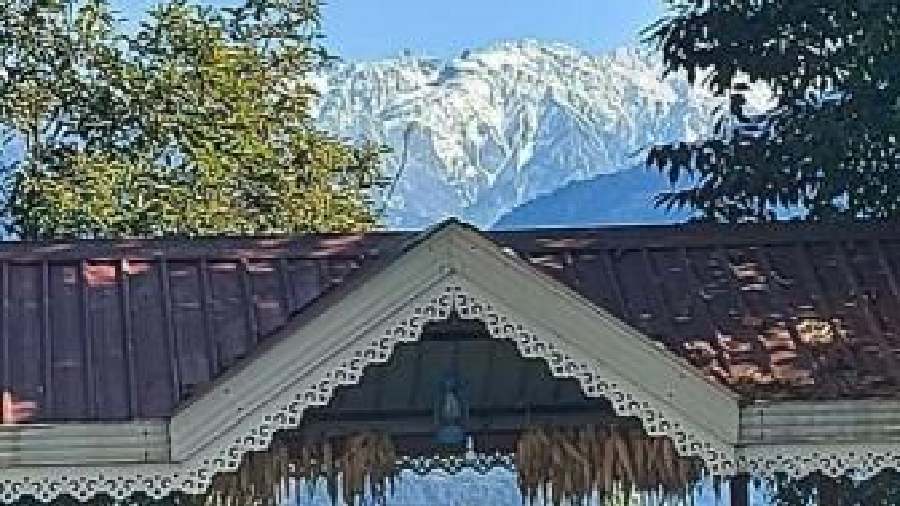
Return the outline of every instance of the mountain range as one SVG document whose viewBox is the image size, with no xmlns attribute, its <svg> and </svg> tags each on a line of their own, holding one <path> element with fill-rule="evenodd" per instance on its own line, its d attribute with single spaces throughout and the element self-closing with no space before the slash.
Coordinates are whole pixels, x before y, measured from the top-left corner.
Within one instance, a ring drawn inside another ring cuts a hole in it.
<svg viewBox="0 0 900 506">
<path fill-rule="evenodd" d="M 721 102 L 704 89 L 690 85 L 682 75 L 664 77 L 659 57 L 634 49 L 622 49 L 603 54 L 592 54 L 564 44 L 523 40 L 496 44 L 486 48 L 466 51 L 446 61 L 406 53 L 393 58 L 376 61 L 341 63 L 317 76 L 314 83 L 321 95 L 314 112 L 318 125 L 335 134 L 358 141 L 369 140 L 392 148 L 386 159 L 386 174 L 394 183 L 377 196 L 389 228 L 421 228 L 452 214 L 485 229 L 499 225 L 560 224 L 568 215 L 560 206 L 580 207 L 576 222 L 639 222 L 683 219 L 682 215 L 667 215 L 650 207 L 648 196 L 668 184 L 656 171 L 642 170 L 646 148 L 656 143 L 697 140 L 709 136 Z M 581 199 L 576 202 L 553 204 L 564 197 Z"/>
</svg>

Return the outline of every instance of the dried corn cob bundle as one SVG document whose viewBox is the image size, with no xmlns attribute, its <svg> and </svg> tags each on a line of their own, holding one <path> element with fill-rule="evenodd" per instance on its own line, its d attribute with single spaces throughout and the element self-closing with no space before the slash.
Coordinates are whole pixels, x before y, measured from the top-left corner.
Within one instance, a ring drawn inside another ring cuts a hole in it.
<svg viewBox="0 0 900 506">
<path fill-rule="evenodd" d="M 564 428 L 534 427 L 523 432 L 517 443 L 516 464 L 521 495 L 532 502 L 540 494 L 550 504 L 581 503 L 595 494 L 603 496 L 616 492 L 630 493 L 636 491 L 658 498 L 689 494 L 691 487 L 700 479 L 700 465 L 694 460 L 678 456 L 669 438 L 649 437 L 639 429 L 626 430 L 614 427 L 586 426 L 578 429 Z"/>
<path fill-rule="evenodd" d="M 595 495 L 601 497 L 639 492 L 650 498 L 666 498 L 678 495 L 685 496 L 700 477 L 700 465 L 696 460 L 680 457 L 669 438 L 647 436 L 641 429 L 589 425 L 575 428 L 532 427 L 522 432 L 516 443 L 515 461 L 521 495 L 531 501 L 540 496 L 550 505 L 579 504 Z M 382 499 L 391 491 L 398 472 L 395 446 L 388 434 L 367 432 L 338 437 L 309 438 L 295 434 L 276 438 L 268 452 L 246 454 L 239 471 L 216 476 L 207 503 L 214 505 L 273 505 L 279 502 L 289 484 L 295 487 L 301 481 L 312 487 L 323 481 L 332 500 L 351 505 L 364 495 Z"/>
<path fill-rule="evenodd" d="M 396 465 L 397 459 L 393 443 L 388 435 L 376 433 L 361 433 L 348 436 L 313 439 L 296 437 L 276 437 L 268 451 L 246 454 L 237 472 L 216 475 L 204 502 L 209 506 L 253 505 L 258 506 L 268 506 L 280 503 L 289 486 L 294 486 L 292 493 L 297 494 L 296 485 L 302 481 L 313 488 L 323 479 L 329 495 L 335 503 L 339 497 L 345 504 L 354 504 L 357 498 L 368 492 L 373 497 L 383 497 L 388 490 L 393 488 L 393 483 L 397 473 Z"/>
</svg>

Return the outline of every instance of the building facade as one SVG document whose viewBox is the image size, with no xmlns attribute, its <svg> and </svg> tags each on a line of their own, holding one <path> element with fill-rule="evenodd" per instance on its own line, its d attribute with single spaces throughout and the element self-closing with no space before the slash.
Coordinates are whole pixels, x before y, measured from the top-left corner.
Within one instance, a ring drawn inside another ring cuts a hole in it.
<svg viewBox="0 0 900 506">
<path fill-rule="evenodd" d="M 336 495 L 347 501 L 366 492 L 365 483 L 382 483 L 400 469 L 507 466 L 518 471 L 523 493 L 533 494 L 545 484 L 566 500 L 620 486 L 667 494 L 709 475 L 731 482 L 731 504 L 747 504 L 747 480 L 816 475 L 866 481 L 900 467 L 900 228 L 893 224 L 821 225 L 695 225 L 481 232 L 452 220 L 423 233 L 318 234 L 295 238 L 217 239 L 11 244 L 0 247 L 0 370 L 5 424 L 0 429 L 0 501 L 150 497 L 219 492 L 247 503 L 271 501 L 285 478 L 333 478 Z M 838 495 L 822 484 L 815 493 L 819 504 L 837 504 Z"/>
</svg>

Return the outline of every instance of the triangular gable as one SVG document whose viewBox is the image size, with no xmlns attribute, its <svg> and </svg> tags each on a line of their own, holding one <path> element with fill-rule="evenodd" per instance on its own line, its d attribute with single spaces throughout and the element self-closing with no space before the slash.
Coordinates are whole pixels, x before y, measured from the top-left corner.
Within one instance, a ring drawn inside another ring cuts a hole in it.
<svg viewBox="0 0 900 506">
<path fill-rule="evenodd" d="M 738 431 L 738 396 L 701 375 L 682 359 L 665 350 L 560 283 L 539 272 L 475 232 L 451 221 L 301 328 L 172 418 L 170 431 L 173 459 L 201 470 L 193 479 L 199 484 L 217 471 L 235 469 L 245 451 L 266 449 L 275 430 L 297 427 L 306 407 L 327 404 L 336 385 L 357 383 L 367 364 L 386 361 L 397 343 L 417 340 L 424 322 L 444 318 L 454 309 L 464 316 L 484 319 L 493 337 L 514 340 L 523 355 L 546 359 L 554 375 L 579 378 L 586 395 L 609 397 L 619 414 L 639 417 L 650 434 L 671 436 L 683 454 L 701 456 L 711 473 L 729 473 Z"/>
</svg>

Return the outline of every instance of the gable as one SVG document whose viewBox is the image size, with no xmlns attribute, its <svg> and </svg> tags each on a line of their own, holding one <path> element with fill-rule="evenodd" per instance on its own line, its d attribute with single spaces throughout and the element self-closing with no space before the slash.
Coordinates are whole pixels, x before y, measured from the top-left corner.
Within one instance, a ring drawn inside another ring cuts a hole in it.
<svg viewBox="0 0 900 506">
<path fill-rule="evenodd" d="M 470 230 L 451 224 L 434 233 L 381 271 L 332 304 L 242 368 L 217 382 L 209 392 L 178 412 L 169 424 L 173 459 L 201 470 L 195 480 L 222 470 L 236 469 L 244 452 L 267 449 L 276 430 L 298 427 L 307 408 L 328 404 L 339 385 L 359 383 L 367 364 L 387 362 L 397 344 L 417 341 L 425 324 L 447 318 L 450 313 L 483 320 L 493 338 L 512 341 L 523 356 L 545 359 L 553 376 L 576 379 L 587 397 L 607 397 L 618 415 L 638 418 L 649 435 L 669 436 L 683 455 L 701 457 L 710 473 L 727 474 L 734 464 L 734 448 L 737 442 L 739 410 L 736 395 L 701 375 L 685 361 L 669 353 L 562 284 L 534 270 L 530 265 L 499 250 L 496 245 Z"/>
</svg>

